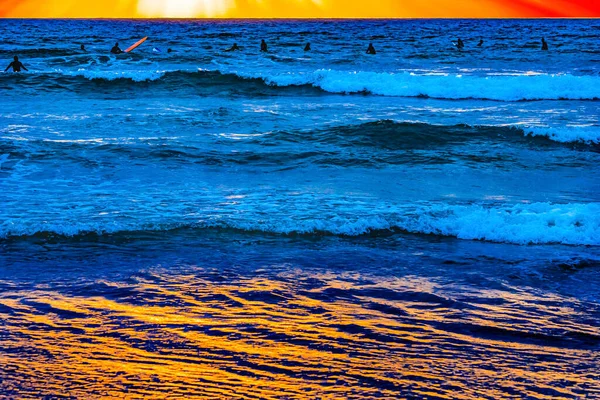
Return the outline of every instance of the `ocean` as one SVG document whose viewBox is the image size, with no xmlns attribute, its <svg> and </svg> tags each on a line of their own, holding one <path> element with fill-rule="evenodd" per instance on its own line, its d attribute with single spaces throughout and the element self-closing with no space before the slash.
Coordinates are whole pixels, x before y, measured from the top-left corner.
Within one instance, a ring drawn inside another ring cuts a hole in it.
<svg viewBox="0 0 600 400">
<path fill-rule="evenodd" d="M 600 398 L 600 40 L 600 20 L 0 20 L 0 58 L 7 66 L 16 54 L 29 72 L 0 74 L 0 398 L 201 398 L 269 399 L 412 398 L 417 399 Z M 109 54 L 116 41 L 123 50 L 146 35 L 149 39 L 130 54 Z M 260 53 L 260 39 L 266 40 L 270 52 Z M 549 43 L 549 51 L 541 51 L 541 37 Z M 237 42 L 242 51 L 223 52 Z M 369 42 L 378 54 L 365 54 Z M 459 37 L 466 48 L 454 47 Z"/>
</svg>

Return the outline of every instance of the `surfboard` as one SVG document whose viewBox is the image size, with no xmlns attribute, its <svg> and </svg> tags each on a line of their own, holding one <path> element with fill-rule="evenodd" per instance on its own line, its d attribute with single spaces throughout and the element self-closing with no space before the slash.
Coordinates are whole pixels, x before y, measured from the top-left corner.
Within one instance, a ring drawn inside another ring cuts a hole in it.
<svg viewBox="0 0 600 400">
<path fill-rule="evenodd" d="M 144 38 L 140 40 L 128 48 L 123 52 L 128 53 L 130 52 L 139 46 L 143 43 L 148 39 L 148 37 L 144 37 Z"/>
</svg>

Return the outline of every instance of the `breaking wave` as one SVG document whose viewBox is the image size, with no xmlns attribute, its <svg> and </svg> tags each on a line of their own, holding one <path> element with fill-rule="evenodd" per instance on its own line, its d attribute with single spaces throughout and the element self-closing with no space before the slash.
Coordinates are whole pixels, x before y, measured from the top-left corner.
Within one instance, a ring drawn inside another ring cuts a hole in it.
<svg viewBox="0 0 600 400">
<path fill-rule="evenodd" d="M 533 203 L 507 206 L 473 204 L 465 205 L 432 204 L 414 207 L 408 206 L 396 207 L 386 212 L 366 210 L 360 215 L 345 215 L 328 212 L 322 215 L 248 215 L 243 218 L 232 215 L 219 215 L 191 220 L 183 218 L 179 221 L 163 220 L 158 215 L 153 217 L 151 222 L 131 220 L 120 222 L 114 219 L 93 217 L 86 221 L 80 218 L 43 222 L 23 219 L 5 220 L 0 223 L 0 237 L 7 239 L 16 237 L 101 235 L 122 233 L 168 231 L 178 229 L 230 229 L 251 232 L 290 235 L 321 235 L 354 236 L 387 234 L 401 232 L 405 233 L 435 235 L 470 240 L 476 240 L 523 245 L 532 244 L 556 244 L 600 246 L 600 204 L 567 204 Z"/>
<path fill-rule="evenodd" d="M 310 85 L 332 93 L 367 93 L 385 96 L 412 97 L 426 97 L 442 99 L 483 99 L 503 101 L 536 100 L 599 100 L 600 92 L 597 88 L 600 83 L 600 78 L 591 76 L 552 75 L 481 76 L 449 74 L 426 74 L 422 75 L 406 72 L 392 73 L 364 72 L 351 72 L 321 69 L 310 73 L 262 74 L 255 74 L 244 72 L 237 73 L 238 76 L 246 78 L 259 78 L 269 85 L 282 86 L 293 86 Z"/>
<path fill-rule="evenodd" d="M 44 75 L 50 78 L 84 78 L 91 81 L 103 81 L 119 84 L 123 81 L 172 83 L 175 90 L 178 82 L 187 83 L 210 79 L 212 83 L 230 84 L 236 87 L 248 81 L 258 81 L 264 85 L 278 88 L 301 87 L 311 87 L 325 92 L 339 94 L 355 94 L 362 93 L 384 96 L 407 97 L 422 97 L 453 100 L 478 99 L 501 101 L 564 100 L 600 100 L 600 77 L 592 76 L 577 76 L 568 74 L 504 75 L 493 75 L 485 76 L 450 74 L 418 74 L 406 72 L 358 72 L 324 69 L 308 72 L 271 73 L 244 71 L 198 70 L 107 70 L 80 69 L 71 71 L 67 70 L 56 70 L 26 74 L 22 76 L 37 76 Z M 5 79 L 16 79 L 8 75 Z"/>
</svg>

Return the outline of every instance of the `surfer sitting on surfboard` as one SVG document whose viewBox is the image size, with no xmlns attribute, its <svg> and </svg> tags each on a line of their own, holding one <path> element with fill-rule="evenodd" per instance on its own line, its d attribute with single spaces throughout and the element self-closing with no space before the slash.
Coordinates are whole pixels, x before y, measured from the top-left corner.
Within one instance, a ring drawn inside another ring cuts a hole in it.
<svg viewBox="0 0 600 400">
<path fill-rule="evenodd" d="M 19 61 L 18 56 L 14 56 L 14 61 L 10 63 L 8 67 L 6 68 L 4 72 L 8 71 L 11 68 L 13 68 L 13 72 L 21 72 L 21 68 L 25 70 L 26 71 L 28 71 L 26 67 Z"/>
<path fill-rule="evenodd" d="M 119 48 L 119 43 L 117 42 L 113 48 L 112 48 L 110 52 L 113 54 L 120 54 L 124 52 Z"/>
<path fill-rule="evenodd" d="M 375 55 L 376 53 L 376 51 L 372 43 L 370 43 L 366 52 L 368 54 Z"/>
<path fill-rule="evenodd" d="M 458 38 L 458 40 L 456 46 L 458 49 L 462 49 L 464 48 L 464 44 L 462 40 L 463 39 Z"/>
</svg>

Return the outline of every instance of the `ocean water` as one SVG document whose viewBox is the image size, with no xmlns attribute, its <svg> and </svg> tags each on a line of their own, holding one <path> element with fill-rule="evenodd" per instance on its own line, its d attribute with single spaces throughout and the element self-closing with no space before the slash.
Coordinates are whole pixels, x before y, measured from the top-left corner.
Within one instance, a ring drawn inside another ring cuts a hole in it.
<svg viewBox="0 0 600 400">
<path fill-rule="evenodd" d="M 195 396 L 210 398 L 421 398 L 434 399 L 513 398 L 600 398 L 600 20 L 212 21 L 0 20 L 0 57 L 7 65 L 17 54 L 30 72 L 0 74 L 0 398 L 153 398 Z M 108 54 L 116 40 L 123 49 L 146 35 L 150 39 L 129 55 Z M 258 52 L 261 38 L 268 42 L 270 53 Z M 369 41 L 378 49 L 375 56 L 364 54 Z M 452 45 L 460 36 L 467 45 L 462 51 Z M 222 52 L 236 41 L 242 52 Z M 540 51 L 541 36 L 549 42 L 550 51 Z"/>
</svg>

